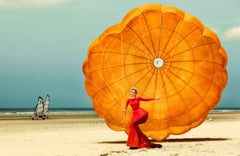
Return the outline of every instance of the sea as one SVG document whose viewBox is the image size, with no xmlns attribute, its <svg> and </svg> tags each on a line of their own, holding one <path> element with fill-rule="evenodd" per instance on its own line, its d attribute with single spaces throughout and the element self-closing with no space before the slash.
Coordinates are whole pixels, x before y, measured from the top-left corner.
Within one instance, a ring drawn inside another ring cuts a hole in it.
<svg viewBox="0 0 240 156">
<path fill-rule="evenodd" d="M 94 115 L 96 114 L 93 108 L 49 108 L 48 113 L 49 115 L 54 114 L 56 115 L 60 114 L 65 115 Z M 0 108 L 0 116 L 2 115 L 6 116 L 7 115 L 32 115 L 34 112 L 34 108 Z"/>
<path fill-rule="evenodd" d="M 96 114 L 93 108 L 51 108 L 48 110 L 48 114 L 50 115 L 52 114 L 59 115 L 57 114 L 68 115 L 94 115 Z M 2 115 L 6 116 L 7 115 L 32 115 L 34 112 L 34 108 L 0 108 L 0 116 Z M 240 108 L 234 108 L 230 107 L 218 108 L 218 107 L 213 110 L 209 111 L 212 112 L 237 112 L 235 111 L 240 112 Z"/>
</svg>

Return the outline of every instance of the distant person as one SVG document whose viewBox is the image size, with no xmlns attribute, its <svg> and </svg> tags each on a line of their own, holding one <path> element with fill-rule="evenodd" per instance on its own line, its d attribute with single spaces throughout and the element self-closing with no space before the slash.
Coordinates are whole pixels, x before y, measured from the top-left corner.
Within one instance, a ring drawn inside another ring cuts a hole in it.
<svg viewBox="0 0 240 156">
<path fill-rule="evenodd" d="M 161 144 L 157 144 L 151 143 L 141 130 L 139 127 L 139 124 L 145 123 L 147 121 L 148 117 L 148 112 L 140 107 L 140 101 L 144 101 L 159 100 L 159 98 L 147 98 L 137 97 L 137 89 L 135 88 L 131 88 L 131 97 L 127 100 L 125 108 L 125 109 L 122 111 L 126 113 L 127 108 L 129 104 L 130 104 L 133 110 L 133 114 L 130 123 L 129 132 L 128 136 L 127 145 L 128 147 L 129 145 L 130 149 L 147 148 L 161 148 L 162 146 Z"/>
</svg>

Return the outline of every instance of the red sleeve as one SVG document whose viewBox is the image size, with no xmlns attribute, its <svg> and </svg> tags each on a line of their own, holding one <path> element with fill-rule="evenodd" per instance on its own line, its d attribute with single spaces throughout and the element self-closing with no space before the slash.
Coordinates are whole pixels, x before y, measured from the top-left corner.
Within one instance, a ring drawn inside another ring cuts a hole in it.
<svg viewBox="0 0 240 156">
<path fill-rule="evenodd" d="M 139 100 L 142 101 L 148 101 L 155 100 L 155 98 L 145 98 L 139 97 Z"/>
</svg>

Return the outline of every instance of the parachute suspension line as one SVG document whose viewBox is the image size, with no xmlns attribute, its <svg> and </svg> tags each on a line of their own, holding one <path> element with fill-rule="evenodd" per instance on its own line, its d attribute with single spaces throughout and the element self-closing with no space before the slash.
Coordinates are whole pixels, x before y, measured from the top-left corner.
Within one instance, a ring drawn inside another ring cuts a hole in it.
<svg viewBox="0 0 240 156">
<path fill-rule="evenodd" d="M 120 35 L 120 51 L 121 55 L 123 56 L 123 40 L 122 31 L 123 31 L 121 28 L 120 32 L 121 30 Z M 125 88 L 127 88 L 126 81 L 123 81 L 123 88 L 121 93 L 123 94 L 120 96 L 124 97 L 125 94 L 127 94 L 128 89 Z M 125 60 L 124 62 L 125 57 L 123 57 L 122 57 L 121 62 L 122 60 L 122 65 L 123 67 L 121 69 L 121 73 L 122 75 L 120 76 L 125 77 L 125 71 L 124 73 L 125 67 Z M 120 122 L 120 124 L 123 124 L 126 118 L 127 112 L 123 113 L 122 114 L 122 118 Z M 125 108 L 125 103 L 121 103 L 122 107 L 123 106 L 122 110 L 126 109 Z M 122 99 L 121 97 L 120 99 Z"/>
<path fill-rule="evenodd" d="M 121 57 L 123 54 L 123 40 L 122 31 L 124 30 L 120 30 L 120 49 Z M 125 77 L 124 71 L 125 67 L 125 60 L 124 62 L 125 57 L 122 57 L 121 59 L 122 63 L 121 63 L 123 67 L 122 69 L 121 67 L 121 73 L 122 75 L 120 76 Z M 125 92 L 126 88 L 126 84 L 125 81 L 122 82 L 124 83 L 123 86 L 124 89 L 122 91 L 123 95 L 124 95 L 126 91 Z"/>
<path fill-rule="evenodd" d="M 124 51 L 124 46 L 123 44 L 125 43 L 122 33 L 123 35 L 123 31 L 120 27 L 120 32 L 119 30 L 120 36 L 120 52 L 122 57 L 121 59 L 121 63 L 123 67 L 121 69 L 122 78 L 120 79 L 126 79 L 125 76 L 126 78 L 125 72 L 126 66 L 125 68 L 126 64 L 125 63 L 126 55 L 128 55 L 128 51 L 125 49 Z M 125 80 L 121 81 L 124 83 L 120 85 L 124 88 L 121 91 L 121 96 L 120 96 L 121 98 L 119 99 L 126 98 L 124 97 L 128 95 L 130 90 L 129 85 L 128 85 L 126 80 L 124 81 Z M 126 103 L 122 104 L 125 108 L 125 104 Z M 124 119 L 125 121 L 125 117 L 124 115 Z M 132 87 L 131 85 L 130 87 Z"/>
<path fill-rule="evenodd" d="M 149 28 L 149 26 L 148 21 L 147 21 L 145 16 L 143 12 L 142 14 L 143 18 L 147 28 L 146 31 L 146 35 L 142 37 L 145 37 L 144 40 L 148 40 L 147 35 L 148 33 L 151 42 L 152 50 L 151 50 L 149 55 L 147 55 L 148 59 L 152 61 L 153 68 L 152 77 L 151 79 L 155 79 L 154 89 L 153 93 L 155 98 L 160 97 L 159 90 L 159 72 L 163 66 L 164 64 L 163 58 L 159 57 L 159 49 L 160 48 L 156 49 L 156 45 L 153 38 L 152 33 L 152 29 Z M 152 110 L 153 114 L 158 113 L 159 113 L 159 100 L 155 101 L 154 100 L 154 105 L 152 106 Z M 145 34 L 143 26 L 142 25 L 143 34 Z M 153 96 L 152 94 L 151 96 Z"/>
<path fill-rule="evenodd" d="M 174 59 L 173 58 L 173 56 L 176 52 L 175 51 L 177 49 L 175 49 L 177 45 L 179 42 L 180 39 L 181 41 L 181 37 L 179 34 L 178 37 L 176 37 L 172 50 L 173 50 L 173 52 L 170 52 L 170 60 Z M 173 31 L 174 31 L 173 34 L 174 32 L 177 34 L 177 33 L 180 34 L 182 33 L 178 33 L 181 32 L 182 32 L 183 28 L 183 27 L 182 23 L 180 26 L 179 32 L 176 32 L 175 31 L 176 29 L 178 26 L 178 25 L 181 21 L 182 20 L 178 20 L 178 22 L 175 27 Z M 173 83 L 177 84 L 180 83 L 180 79 L 175 82 Z M 181 65 L 183 62 L 182 60 Z M 175 86 L 174 88 L 176 89 Z"/>
<path fill-rule="evenodd" d="M 179 36 L 175 37 L 175 40 L 172 48 L 168 53 L 169 58 L 170 62 L 169 60 L 169 64 L 168 68 L 171 68 L 171 61 L 175 59 L 173 58 L 176 53 L 177 53 L 176 48 L 179 43 L 179 42 L 181 39 L 181 35 L 177 35 Z M 176 32 L 176 28 L 178 28 L 179 26 L 178 24 L 182 21 L 180 20 L 179 19 L 176 25 L 172 31 L 173 31 L 173 35 L 177 34 L 181 34 L 180 31 L 181 33 L 183 29 L 183 25 L 181 24 L 180 24 L 179 32 Z M 177 89 L 175 86 L 180 83 L 180 79 L 179 79 L 175 82 L 173 82 L 175 83 L 171 85 L 174 86 L 173 89 L 174 87 L 177 92 L 176 88 Z M 167 109 L 170 110 L 169 105 L 169 97 L 167 97 Z M 169 128 L 171 124 L 172 126 L 172 121 L 170 121 L 172 120 L 168 121 L 169 125 Z M 184 63 L 183 60 L 185 60 L 185 58 L 184 58 L 181 63 L 179 64 L 183 64 Z M 179 96 L 181 97 L 182 100 L 182 96 L 179 92 Z M 168 116 L 170 116 L 169 110 L 168 112 Z M 183 106 L 186 108 L 186 105 Z M 167 140 L 168 142 L 168 139 Z"/>
<path fill-rule="evenodd" d="M 205 62 L 213 63 L 214 64 L 214 60 L 213 62 L 211 61 L 207 61 L 212 58 L 213 61 L 214 59 L 215 54 L 219 52 L 220 51 L 215 52 L 214 50 L 213 52 L 212 44 L 207 38 L 207 43 L 209 46 L 210 48 L 211 46 L 211 55 L 210 55 L 202 60 L 200 62 L 199 60 L 195 61 L 194 60 L 194 64 L 196 62 L 198 62 L 198 64 L 194 66 L 195 68 L 194 70 L 198 68 Z M 195 93 L 199 96 L 201 96 L 201 103 L 203 100 L 204 104 L 208 105 L 207 104 L 207 103 L 205 99 L 206 96 L 209 91 L 209 90 L 214 83 L 213 83 L 216 67 L 215 65 L 214 65 L 212 70 L 213 72 L 213 74 L 208 76 L 210 76 L 210 78 L 208 77 L 203 77 L 209 81 L 210 80 L 212 82 L 208 87 L 207 91 L 202 95 L 198 94 L 200 93 L 194 89 Z M 197 42 L 198 44 L 197 40 L 198 41 L 200 40 L 202 36 L 199 36 L 196 40 L 196 44 Z M 196 84 L 200 82 L 202 80 L 199 80 L 194 83 L 191 84 L 195 84 Z M 201 45 L 194 45 L 193 47 L 199 46 L 203 46 Z M 191 85 L 189 86 L 193 87 Z"/>
<path fill-rule="evenodd" d="M 157 70 L 156 79 L 156 83 L 155 94 L 155 98 L 158 97 L 156 98 L 160 98 L 160 94 L 159 85 L 159 75 L 160 69 L 154 69 Z M 159 100 L 158 101 L 157 99 L 156 104 L 159 105 Z"/>
<path fill-rule="evenodd" d="M 161 24 L 159 28 L 159 44 L 158 51 L 156 53 L 156 58 L 154 58 L 153 64 L 157 71 L 156 78 L 156 86 L 155 97 L 161 98 L 160 99 L 160 100 L 156 101 L 156 105 L 157 104 L 159 105 L 161 99 L 162 92 L 164 91 L 163 87 L 161 84 L 162 88 L 160 90 L 159 86 L 160 88 L 159 84 L 160 86 L 159 82 L 161 78 L 162 80 L 162 74 L 161 76 L 162 72 L 161 71 L 163 70 L 164 66 L 164 58 L 160 56 L 162 56 L 162 54 L 160 54 L 161 48 L 161 41 L 162 33 L 161 35 L 162 31 L 161 27 L 162 25 L 162 17 L 160 13 L 159 17 L 160 17 Z"/>
<path fill-rule="evenodd" d="M 169 60 L 169 64 L 166 68 L 165 66 L 166 70 L 166 71 L 170 68 L 171 64 L 171 59 L 172 61 L 175 54 L 176 56 L 176 52 L 174 52 L 176 47 L 179 43 L 180 39 L 181 41 L 181 36 L 179 35 L 176 37 L 175 36 L 175 40 L 172 48 L 167 52 L 164 53 L 168 53 L 163 57 L 168 57 L 167 59 Z M 179 32 L 175 32 L 175 31 L 178 26 L 178 24 L 182 21 L 179 19 L 174 28 L 172 31 L 172 35 L 169 37 L 171 37 L 176 34 L 181 34 L 182 33 L 178 33 L 182 31 L 183 27 L 182 23 L 180 26 L 181 26 L 179 30 Z M 179 82 L 174 82 L 176 83 L 174 84 L 179 83 L 180 80 L 177 81 Z M 183 61 L 182 62 L 183 64 Z"/>
<path fill-rule="evenodd" d="M 161 76 L 162 72 L 161 71 L 163 70 L 164 66 L 164 58 L 160 56 L 162 56 L 162 54 L 160 54 L 161 48 L 161 44 L 162 30 L 161 25 L 162 27 L 162 16 L 160 13 L 159 17 L 160 17 L 161 24 L 159 28 L 159 44 L 158 51 L 155 53 L 157 53 L 156 58 L 154 58 L 153 64 L 157 71 L 156 78 L 156 86 L 155 97 L 156 97 L 160 98 L 160 100 L 156 101 L 157 102 L 155 103 L 159 105 L 161 99 L 162 98 L 160 97 L 163 91 L 164 90 L 162 85 L 164 84 L 160 85 L 162 86 L 161 90 L 159 87 L 160 83 L 159 85 L 160 78 L 160 76 L 162 80 L 162 74 Z"/>
<path fill-rule="evenodd" d="M 144 41 L 145 42 L 144 32 L 144 28 L 142 20 L 144 18 L 143 16 L 144 16 L 142 12 L 141 11 L 141 16 L 138 17 L 138 20 L 141 30 L 142 33 L 140 34 L 144 36 L 142 36 L 143 44 L 145 45 Z M 145 92 L 141 91 L 142 94 Z M 144 50 L 143 48 L 143 52 L 146 52 Z M 138 86 L 133 86 L 136 87 Z M 140 35 L 139 37 L 141 37 Z M 142 16 L 142 19 L 141 18 Z M 141 41 L 141 38 L 140 39 Z M 145 47 L 145 46 L 144 45 L 144 47 Z M 145 85 L 145 87 L 146 87 L 146 86 Z"/>
<path fill-rule="evenodd" d="M 110 64 L 108 59 L 106 57 L 105 51 L 108 50 L 109 47 L 103 48 L 101 44 L 100 43 L 100 48 L 104 56 L 103 59 L 102 69 L 103 67 L 103 65 L 107 65 L 107 66 L 111 67 L 111 64 Z M 113 100 L 117 102 L 112 104 L 112 106 L 107 109 L 105 115 L 104 114 L 104 119 L 107 117 L 109 112 L 112 112 L 110 111 L 116 107 L 116 105 L 114 105 L 118 103 L 118 105 L 120 105 L 119 102 L 118 98 L 114 96 L 112 97 L 116 100 Z M 105 78 L 104 73 L 101 78 L 103 79 L 106 86 L 108 87 L 108 83 L 106 81 L 106 76 Z M 112 71 L 113 70 L 110 70 L 111 74 L 111 76 L 112 76 L 114 80 L 116 80 L 116 76 L 115 75 Z M 110 90 L 110 94 L 114 95 L 116 94 L 112 91 L 114 90 Z M 111 45 L 114 39 L 113 38 L 112 42 L 110 42 L 109 46 Z M 121 110 L 119 110 L 120 112 L 121 114 Z"/>
<path fill-rule="evenodd" d="M 151 34 L 151 30 L 149 29 L 148 24 L 145 18 L 144 14 L 142 14 L 148 28 L 149 37 L 151 38 L 152 45 L 152 49 L 151 53 L 148 57 L 150 56 L 154 58 L 153 59 L 151 58 L 152 59 L 148 58 L 153 61 L 152 62 L 154 69 L 153 67 L 154 72 L 152 73 L 156 73 L 155 76 L 156 76 L 155 81 L 155 87 L 154 94 L 155 98 L 158 97 L 160 98 L 161 93 L 160 93 L 161 91 L 159 89 L 159 73 L 161 69 L 164 65 L 164 61 L 162 57 L 160 57 L 159 52 L 160 48 L 156 49 L 155 45 L 154 44 L 153 39 Z M 159 104 L 159 101 L 155 101 L 156 104 Z M 154 108 L 154 104 L 153 106 L 153 110 L 157 110 Z M 143 27 L 142 28 L 144 31 Z M 159 36 L 161 35 L 160 33 Z"/>
<path fill-rule="evenodd" d="M 174 55 L 176 55 L 176 52 L 174 52 L 175 48 L 177 45 L 178 43 L 179 45 L 179 39 L 182 40 L 181 36 L 178 36 L 175 40 L 173 47 L 174 48 L 170 49 L 174 51 L 169 53 L 171 54 L 169 55 L 172 61 L 173 54 Z M 181 64 L 183 64 L 187 57 L 192 54 L 194 58 L 194 56 L 193 51 L 191 54 L 190 52 L 187 56 L 186 54 L 183 59 L 178 66 L 181 70 Z M 183 81 L 182 79 L 178 79 L 175 83 L 174 81 L 174 84 L 177 84 L 181 82 L 182 81 Z M 181 32 L 183 29 L 183 25 L 180 25 L 179 34 L 181 34 Z M 184 100 L 183 99 L 184 99 L 182 95 L 179 93 L 180 99 Z M 186 110 L 187 110 L 187 105 L 185 104 L 183 105 Z M 187 36 L 182 36 L 185 41 L 185 37 Z M 193 47 L 192 45 L 190 50 L 194 49 L 193 48 Z M 200 36 L 199 38 L 196 40 L 199 40 Z M 195 65 L 194 68 L 196 68 Z M 188 117 L 191 118 L 191 116 Z M 185 103 L 184 101 L 182 102 Z M 177 89 L 176 87 L 175 89 Z"/>
<path fill-rule="evenodd" d="M 145 44 L 146 39 L 145 35 L 146 37 L 145 33 L 144 26 L 143 26 L 144 14 L 145 13 L 141 12 L 141 15 L 138 20 L 139 20 L 140 25 L 141 27 L 141 31 L 143 36 L 142 37 L 144 42 L 144 46 Z M 147 87 L 148 86 L 145 86 L 145 90 Z M 147 55 L 144 56 L 149 57 Z M 144 93 L 143 90 L 142 93 Z M 143 18 L 140 18 L 141 17 Z M 147 46 L 146 45 L 146 47 L 147 47 Z M 145 53 L 146 55 L 146 52 Z M 148 58 L 147 57 L 147 59 L 148 59 Z"/>
<path fill-rule="evenodd" d="M 141 12 L 141 16 L 140 17 L 142 18 L 139 18 L 139 22 L 141 27 L 142 36 L 144 43 L 144 47 L 145 47 L 147 48 L 145 54 L 146 60 L 150 59 L 149 58 L 149 52 L 152 57 L 153 55 L 151 52 L 150 47 L 147 46 L 145 42 L 149 39 L 146 38 L 147 34 L 148 31 L 149 35 L 149 37 L 150 35 L 151 37 L 150 32 L 149 30 L 145 30 L 148 28 L 148 24 L 145 17 L 144 12 Z M 145 86 L 144 92 L 146 89 L 147 91 L 148 86 Z M 146 85 L 150 85 L 148 84 L 150 83 L 146 84 Z M 153 105 L 153 109 L 154 111 L 154 107 Z M 145 28 L 144 26 L 145 24 Z M 144 93 L 143 91 L 142 93 Z"/>
</svg>

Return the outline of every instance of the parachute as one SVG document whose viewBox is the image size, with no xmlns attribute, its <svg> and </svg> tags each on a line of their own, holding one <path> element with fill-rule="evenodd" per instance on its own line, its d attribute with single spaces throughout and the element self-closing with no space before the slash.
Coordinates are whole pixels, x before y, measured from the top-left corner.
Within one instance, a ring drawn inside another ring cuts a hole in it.
<svg viewBox="0 0 240 156">
<path fill-rule="evenodd" d="M 140 96 L 145 97 L 160 97 L 160 100 L 145 103 L 141 103 L 141 107 L 149 112 L 149 116 L 148 121 L 140 126 L 141 130 L 148 136 L 156 140 L 162 140 L 166 138 L 171 134 L 182 134 L 199 125 L 204 121 L 207 116 L 209 111 L 215 108 L 218 104 L 221 98 L 222 92 L 226 86 L 228 78 L 226 69 L 227 63 L 227 55 L 216 34 L 208 28 L 197 18 L 174 7 L 155 4 L 146 4 L 130 11 L 123 19 L 120 23 L 112 26 L 106 30 L 95 40 L 90 45 L 88 51 L 88 56 L 85 60 L 82 67 L 85 75 L 85 88 L 89 96 L 91 97 L 94 110 L 106 123 L 112 130 L 128 132 L 128 127 L 132 112 L 131 107 L 127 111 L 126 116 L 122 113 L 131 87 L 136 87 Z"/>
</svg>

